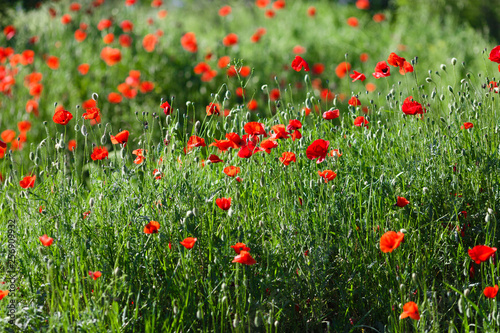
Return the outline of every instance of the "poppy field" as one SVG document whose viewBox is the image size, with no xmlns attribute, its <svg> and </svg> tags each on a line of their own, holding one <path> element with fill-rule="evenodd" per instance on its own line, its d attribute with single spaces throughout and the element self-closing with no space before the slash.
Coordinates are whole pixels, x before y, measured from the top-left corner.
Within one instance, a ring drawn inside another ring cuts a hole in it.
<svg viewBox="0 0 500 333">
<path fill-rule="evenodd" d="M 452 15 L 439 16 L 427 2 L 382 7 L 377 1 L 271 1 L 63 0 L 42 2 L 30 11 L 12 7 L 0 33 L 0 331 L 243 332 L 500 332 L 497 296 L 500 271 L 496 261 L 498 243 L 497 222 L 500 198 L 500 136 L 499 109 L 500 45 Z"/>
</svg>

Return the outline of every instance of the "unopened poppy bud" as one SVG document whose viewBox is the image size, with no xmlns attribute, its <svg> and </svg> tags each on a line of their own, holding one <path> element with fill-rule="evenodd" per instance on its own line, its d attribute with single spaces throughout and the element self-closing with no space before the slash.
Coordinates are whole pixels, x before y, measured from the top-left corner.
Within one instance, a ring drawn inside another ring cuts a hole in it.
<svg viewBox="0 0 500 333">
<path fill-rule="evenodd" d="M 454 93 L 453 88 L 451 85 L 448 85 L 448 90 L 452 93 Z"/>
<path fill-rule="evenodd" d="M 260 186 L 263 187 L 265 187 L 266 184 L 264 176 L 261 176 L 260 182 Z"/>
<path fill-rule="evenodd" d="M 268 87 L 265 83 L 265 85 L 262 85 L 261 89 L 264 93 L 268 93 Z"/>
<path fill-rule="evenodd" d="M 82 135 L 87 136 L 88 134 L 87 130 L 85 125 L 82 125 L 81 130 Z"/>
<path fill-rule="evenodd" d="M 487 209 L 489 215 L 490 213 L 491 215 L 495 212 L 490 208 Z"/>
<path fill-rule="evenodd" d="M 466 315 L 469 319 L 471 316 L 471 312 L 470 308 L 467 308 L 466 311 Z"/>
<path fill-rule="evenodd" d="M 264 225 L 264 221 L 260 220 L 259 223 L 259 227 L 263 228 L 261 227 Z"/>
<path fill-rule="evenodd" d="M 312 103 L 310 99 L 308 97 L 305 101 L 306 107 L 310 109 L 311 107 L 312 109 Z"/>
<path fill-rule="evenodd" d="M 94 198 L 90 198 L 89 202 L 89 206 L 92 208 L 94 205 Z"/>
<path fill-rule="evenodd" d="M 464 296 L 467 297 L 468 297 L 470 293 L 470 288 L 469 290 L 468 288 L 464 290 Z"/>
<path fill-rule="evenodd" d="M 456 58 L 452 58 L 451 61 L 451 63 L 454 67 L 456 65 L 457 61 L 457 59 Z"/>
<path fill-rule="evenodd" d="M 278 327 L 279 323 L 279 322 L 277 319 L 274 323 L 274 326 L 277 327 Z"/>
<path fill-rule="evenodd" d="M 429 83 L 433 82 L 432 78 L 430 77 L 428 77 L 424 80 L 427 80 L 425 81 Z"/>
<path fill-rule="evenodd" d="M 310 81 L 310 78 L 308 74 L 307 73 L 304 77 L 304 80 L 306 84 Z"/>
<path fill-rule="evenodd" d="M 203 317 L 203 313 L 201 308 L 198 308 L 196 315 L 197 319 L 201 320 Z"/>
<path fill-rule="evenodd" d="M 440 68 L 442 69 L 440 70 L 446 71 L 446 65 L 445 64 L 441 64 Z"/>
<path fill-rule="evenodd" d="M 463 313 L 463 306 L 464 304 L 463 297 L 460 297 L 458 301 L 458 309 L 461 314 Z"/>
<path fill-rule="evenodd" d="M 199 122 L 198 120 L 195 124 L 195 132 L 198 132 L 201 126 L 200 120 Z"/>
<path fill-rule="evenodd" d="M 80 127 L 77 123 L 74 127 L 75 132 L 76 131 L 79 131 L 80 129 Z"/>
<path fill-rule="evenodd" d="M 238 327 L 240 322 L 238 318 L 238 316 L 239 315 L 235 314 L 235 317 L 233 321 L 233 327 L 236 328 Z"/>
<path fill-rule="evenodd" d="M 107 136 L 105 132 L 104 134 L 101 138 L 100 140 L 101 144 L 101 145 L 105 145 L 107 142 Z"/>
<path fill-rule="evenodd" d="M 262 321 L 261 316 L 259 311 L 257 311 L 254 319 L 254 324 L 257 328 L 258 327 L 261 325 L 262 325 Z"/>
<path fill-rule="evenodd" d="M 92 99 L 95 101 L 97 101 L 99 96 L 98 95 L 97 93 L 93 93 L 92 95 Z"/>
<path fill-rule="evenodd" d="M 186 218 L 191 218 L 189 217 L 193 216 L 193 212 L 191 211 L 187 211 L 186 214 Z"/>
<path fill-rule="evenodd" d="M 487 213 L 485 217 L 485 221 L 487 224 L 490 220 L 490 214 Z"/>
<path fill-rule="evenodd" d="M 192 212 L 195 217 L 198 215 L 198 210 L 196 207 L 192 209 Z"/>
<path fill-rule="evenodd" d="M 29 154 L 29 158 L 32 162 L 34 158 L 34 156 L 35 156 L 33 152 L 30 152 Z"/>
<path fill-rule="evenodd" d="M 404 291 L 405 287 L 405 285 L 404 284 L 400 284 L 399 288 L 400 288 L 401 291 Z"/>
<path fill-rule="evenodd" d="M 225 94 L 225 98 L 228 99 L 232 98 L 231 97 L 231 91 L 229 90 L 227 90 Z"/>
<path fill-rule="evenodd" d="M 179 122 L 177 122 L 174 127 L 175 130 L 179 130 L 181 126 Z"/>
</svg>

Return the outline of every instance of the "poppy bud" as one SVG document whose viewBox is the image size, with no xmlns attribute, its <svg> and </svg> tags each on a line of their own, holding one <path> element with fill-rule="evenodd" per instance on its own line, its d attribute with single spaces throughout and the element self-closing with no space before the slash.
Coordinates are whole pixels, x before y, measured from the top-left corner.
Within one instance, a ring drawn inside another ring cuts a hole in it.
<svg viewBox="0 0 500 333">
<path fill-rule="evenodd" d="M 427 80 L 425 81 L 429 83 L 433 82 L 432 78 L 430 77 L 428 77 L 424 80 Z"/>
<path fill-rule="evenodd" d="M 277 319 L 274 323 L 274 325 L 276 328 L 279 324 L 279 322 Z"/>
<path fill-rule="evenodd" d="M 470 289 L 466 288 L 468 289 L 465 289 L 464 294 L 465 298 L 466 296 L 467 298 L 470 293 Z"/>
<path fill-rule="evenodd" d="M 266 184 L 264 176 L 261 176 L 260 182 L 260 186 L 263 187 L 265 187 Z"/>
<path fill-rule="evenodd" d="M 80 129 L 80 127 L 77 123 L 74 127 L 75 131 L 79 131 Z"/>
<path fill-rule="evenodd" d="M 89 202 L 89 206 L 92 207 L 94 206 L 94 198 L 90 198 Z"/>
<path fill-rule="evenodd" d="M 37 156 L 34 160 L 34 163 L 37 167 L 39 160 L 39 159 Z"/>
<path fill-rule="evenodd" d="M 199 131 L 201 125 L 200 121 L 197 121 L 195 124 L 195 133 Z"/>
<path fill-rule="evenodd" d="M 240 322 L 238 318 L 238 316 L 239 315 L 235 314 L 235 317 L 233 321 L 233 327 L 236 328 L 238 327 Z"/>
<path fill-rule="evenodd" d="M 104 134 L 101 138 L 100 141 L 102 145 L 105 145 L 107 141 L 107 136 L 105 131 L 104 130 Z"/>
<path fill-rule="evenodd" d="M 485 221 L 487 224 L 490 220 L 490 214 L 487 213 L 485 217 Z"/>
<path fill-rule="evenodd" d="M 307 73 L 304 77 L 304 80 L 306 84 L 309 82 L 310 82 L 310 78 L 308 74 Z"/>
<path fill-rule="evenodd" d="M 306 107 L 310 109 L 312 108 L 312 103 L 310 99 L 308 97 L 305 101 Z"/>
<path fill-rule="evenodd" d="M 29 158 L 32 162 L 34 158 L 34 153 L 32 152 L 30 152 L 29 154 Z"/>
<path fill-rule="evenodd" d="M 92 99 L 95 101 L 97 101 L 99 96 L 98 95 L 97 93 L 93 93 L 92 95 Z"/>
<path fill-rule="evenodd" d="M 231 91 L 229 90 L 227 90 L 225 94 L 225 98 L 228 99 L 232 98 L 231 97 Z"/>
<path fill-rule="evenodd" d="M 453 89 L 451 85 L 450 86 L 449 84 L 448 89 L 451 93 L 454 93 Z"/>
<path fill-rule="evenodd" d="M 186 218 L 191 218 L 189 217 L 193 216 L 193 212 L 191 211 L 187 211 L 186 214 Z"/>
<path fill-rule="evenodd" d="M 457 61 L 457 59 L 456 58 L 452 58 L 451 61 L 451 63 L 454 67 L 456 65 Z"/>
<path fill-rule="evenodd" d="M 441 64 L 440 68 L 442 68 L 440 69 L 446 72 L 446 65 L 445 64 Z"/>
<path fill-rule="evenodd" d="M 87 136 L 88 134 L 87 130 L 85 125 L 82 125 L 81 130 L 82 135 Z"/>
<path fill-rule="evenodd" d="M 198 308 L 198 310 L 196 314 L 197 319 L 201 320 L 203 317 L 203 313 L 201 308 Z"/>
<path fill-rule="evenodd" d="M 490 208 L 487 209 L 488 213 L 488 214 L 492 214 L 495 212 Z"/>
<path fill-rule="evenodd" d="M 192 210 L 193 215 L 196 217 L 198 214 L 198 210 L 195 206 Z"/>
<path fill-rule="evenodd" d="M 254 319 L 254 324 L 257 328 L 258 327 L 261 325 L 262 325 L 262 321 L 261 316 L 259 311 L 257 311 Z"/>
<path fill-rule="evenodd" d="M 268 93 L 268 87 L 265 83 L 265 85 L 262 85 L 261 89 L 264 93 Z"/>
</svg>

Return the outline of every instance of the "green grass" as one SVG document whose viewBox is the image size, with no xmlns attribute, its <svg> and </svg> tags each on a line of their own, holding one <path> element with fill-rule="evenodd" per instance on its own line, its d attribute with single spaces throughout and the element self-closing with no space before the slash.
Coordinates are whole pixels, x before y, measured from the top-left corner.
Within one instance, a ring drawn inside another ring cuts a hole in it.
<svg viewBox="0 0 500 333">
<path fill-rule="evenodd" d="M 499 331 L 497 302 L 484 297 L 483 288 L 498 284 L 499 268 L 494 259 L 475 266 L 475 278 L 468 275 L 472 262 L 466 251 L 476 245 L 498 246 L 497 213 L 500 207 L 498 95 L 484 86 L 496 76 L 497 67 L 487 59 L 493 44 L 452 18 L 441 21 L 427 9 L 412 14 L 403 8 L 387 13 L 388 21 L 372 23 L 371 13 L 319 0 L 316 19 L 306 16 L 308 4 L 293 1 L 269 20 L 252 3 L 232 3 L 233 13 L 226 19 L 217 16 L 218 5 L 164 6 L 170 14 L 150 27 L 144 22 L 157 14 L 147 3 L 132 9 L 120 2 L 96 8 L 92 16 L 77 13 L 69 27 L 59 22 L 69 3 L 46 4 L 38 11 L 19 13 L 13 22 L 19 35 L 1 45 L 12 45 L 18 53 L 28 47 L 36 51 L 35 64 L 19 68 L 12 97 L 1 96 L 0 130 L 15 129 L 18 121 L 29 118 L 32 126 L 23 149 L 7 153 L 0 163 L 0 171 L 4 178 L 0 195 L 1 221 L 16 220 L 17 290 L 0 301 L 1 330 L 36 331 L 252 331 L 410 332 Z M 238 158 L 235 148 L 221 154 L 209 144 L 230 132 L 244 133 L 243 125 L 251 120 L 263 122 L 268 132 L 275 124 L 286 124 L 293 118 L 303 123 L 301 140 L 282 140 L 270 154 L 260 152 L 247 159 Z M 134 21 L 134 47 L 124 51 L 121 63 L 109 68 L 99 57 L 103 44 L 96 24 L 111 14 L 115 19 L 115 36 L 122 18 Z M 221 71 L 212 82 L 202 82 L 192 69 L 209 51 L 254 68 L 250 79 L 227 78 Z M 141 79 L 156 82 L 155 91 L 112 106 L 106 96 L 127 78 L 130 69 L 141 70 Z M 415 72 L 401 76 L 393 66 L 390 77 L 377 80 L 370 75 L 377 62 L 386 60 L 391 51 L 415 61 Z M 43 73 L 39 118 L 24 111 L 29 91 L 23 85 L 23 77 L 34 70 Z M 327 70 L 320 76 L 282 69 L 293 61 L 295 44 L 307 47 L 303 56 L 310 64 L 324 62 Z M 343 155 L 318 164 L 306 158 L 306 147 L 319 138 L 330 141 L 330 150 L 339 148 Z M 364 84 L 336 77 L 335 68 L 346 56 L 353 69 L 363 72 L 378 90 L 367 94 Z M 95 93 L 102 113 L 102 125 L 91 126 L 76 107 Z M 390 254 L 379 251 L 380 237 L 388 230 L 405 232 L 405 242 Z M 258 264 L 248 266 L 231 262 L 236 254 L 230 245 L 245 242 Z M 346 100 L 322 101 L 311 81 L 318 77 L 336 94 L 346 94 Z M 410 95 L 428 110 L 421 118 L 403 115 L 401 104 Z M 154 53 L 145 53 L 140 43 L 142 36 L 158 29 L 165 31 Z M 75 116 L 65 127 L 52 122 L 54 101 L 65 106 Z M 180 47 L 180 37 L 189 30 L 197 34 L 199 53 L 189 54 Z M 259 103 L 258 111 L 249 112 L 234 91 L 242 85 Z M 205 116 L 205 106 L 214 100 L 232 111 L 229 116 Z M 408 301 L 418 303 L 421 320 L 398 319 Z M 191 135 L 203 136 L 208 144 L 185 155 L 183 149 Z M 110 144 L 109 134 L 117 135 L 119 129 L 131 131 L 127 147 Z M 81 20 L 89 24 L 87 40 L 79 45 L 72 37 Z M 239 33 L 240 42 L 237 48 L 224 48 L 220 41 L 229 31 Z M 108 147 L 109 158 L 99 162 L 89 159 L 94 145 Z M 51 71 L 41 58 L 44 53 L 60 57 L 60 69 Z M 2 259 L 8 256 L 7 222 L 0 226 Z M 37 176 L 34 189 L 23 190 L 18 182 L 31 172 Z M 223 168 L 230 165 L 240 166 L 241 183 L 225 175 Z M 268 29 L 260 44 L 249 43 L 249 38 L 260 25 Z M 285 167 L 278 159 L 287 150 L 297 154 L 297 162 Z M 322 120 L 321 113 L 333 106 L 340 109 L 340 119 Z M 347 99 L 356 93 L 369 114 L 347 105 Z M 16 302 L 16 328 L 8 324 L 7 303 Z M 144 234 L 144 226 L 153 219 L 162 225 L 158 234 Z M 159 107 L 160 99 L 172 101 L 174 112 L 166 117 Z M 148 150 L 144 163 L 136 165 L 132 151 L 139 148 Z M 318 175 L 318 171 L 334 170 L 338 177 L 326 184 Z M 231 210 L 218 209 L 215 198 L 232 197 Z M 279 102 L 270 101 L 266 92 L 278 87 L 283 95 Z M 362 114 L 370 121 L 368 128 L 353 126 L 353 120 Z M 75 67 L 84 62 L 92 64 L 88 75 L 80 76 Z M 198 240 L 190 251 L 178 243 L 188 236 Z M 52 246 L 44 247 L 37 238 L 45 233 L 54 239 Z M 225 163 L 201 165 L 212 154 L 217 154 Z M 317 105 L 322 112 L 305 116 L 302 107 Z M 361 19 L 357 30 L 344 23 L 351 15 Z M 0 281 L 8 279 L 6 259 L 2 261 Z M 50 5 L 58 10 L 58 18 L 51 20 L 46 11 Z M 394 205 L 399 195 L 411 201 L 403 208 Z M 34 33 L 42 39 L 33 47 L 25 43 Z M 77 140 L 77 150 L 70 153 L 66 147 L 69 139 Z M 102 271 L 102 276 L 94 282 L 87 271 Z M 369 62 L 360 63 L 359 54 L 368 52 Z M 464 122 L 473 122 L 473 129 L 460 130 Z M 164 177 L 155 180 L 154 169 L 159 169 Z M 398 51 L 398 43 L 408 46 L 406 52 Z M 465 226 L 463 235 L 456 229 Z"/>
</svg>

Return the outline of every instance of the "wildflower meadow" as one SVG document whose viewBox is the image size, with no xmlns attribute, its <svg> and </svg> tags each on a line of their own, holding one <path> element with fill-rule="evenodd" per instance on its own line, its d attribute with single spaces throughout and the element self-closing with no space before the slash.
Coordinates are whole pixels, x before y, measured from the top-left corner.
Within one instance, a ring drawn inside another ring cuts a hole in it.
<svg viewBox="0 0 500 333">
<path fill-rule="evenodd" d="M 496 259 L 500 236 L 497 232 L 500 195 L 500 118 L 499 110 L 500 44 L 486 29 L 476 28 L 447 6 L 447 0 L 397 1 L 356 0 L 350 1 L 255 0 L 213 1 L 170 0 L 48 0 L 28 6 L 0 3 L 0 239 L 0 332 L 500 332 L 500 315 L 497 298 L 500 270 Z"/>
</svg>

